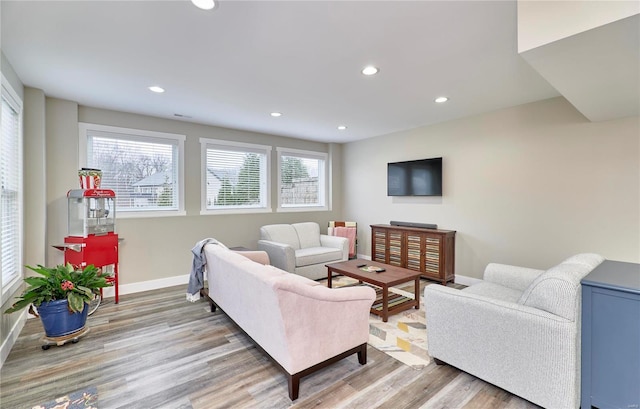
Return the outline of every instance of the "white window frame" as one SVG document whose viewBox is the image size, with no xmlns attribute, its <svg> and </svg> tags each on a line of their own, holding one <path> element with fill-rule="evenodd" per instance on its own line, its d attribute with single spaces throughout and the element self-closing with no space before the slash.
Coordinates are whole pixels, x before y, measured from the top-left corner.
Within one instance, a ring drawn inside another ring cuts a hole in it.
<svg viewBox="0 0 640 409">
<path fill-rule="evenodd" d="M 271 162 L 272 148 L 271 146 L 231 141 L 205 138 L 200 138 L 201 150 L 201 215 L 243 214 L 254 213 L 267 213 L 272 212 L 271 203 Z M 252 152 L 250 151 L 264 153 L 265 157 L 265 179 L 262 183 L 261 189 L 264 193 L 265 197 L 265 207 L 230 207 L 223 209 L 207 209 L 207 187 L 206 183 L 207 179 L 207 150 L 212 148 L 225 149 Z"/>
<path fill-rule="evenodd" d="M 277 147 L 277 187 L 278 203 L 277 212 L 298 212 L 321 211 L 326 211 L 330 210 L 330 186 L 329 157 L 328 153 Z M 282 177 L 281 173 L 282 161 L 282 156 L 291 156 L 295 157 L 322 160 L 324 169 L 318 173 L 319 181 L 319 187 L 325 191 L 319 191 L 320 199 L 320 204 L 316 205 L 283 205 L 281 196 L 282 182 Z"/>
<path fill-rule="evenodd" d="M 165 143 L 170 141 L 177 144 L 178 148 L 176 178 L 178 189 L 178 204 L 177 209 L 161 210 L 132 210 L 116 208 L 116 218 L 123 218 L 172 217 L 186 215 L 185 206 L 185 193 L 184 163 L 186 135 L 111 126 L 79 122 L 79 129 L 80 140 L 79 147 L 79 159 L 80 167 L 86 167 L 87 161 L 88 133 L 93 131 L 102 132 L 106 132 L 112 134 L 122 134 L 124 139 L 138 138 L 142 141 L 149 142 L 156 142 Z"/>
<path fill-rule="evenodd" d="M 1 75 L 0 85 L 1 91 L 1 96 L 6 100 L 13 110 L 18 113 L 18 147 L 19 165 L 20 169 L 18 170 L 19 178 L 18 185 L 19 183 L 18 202 L 19 222 L 18 241 L 20 244 L 18 250 L 18 267 L 24 264 L 24 211 L 23 201 L 24 195 L 23 170 L 24 165 L 23 146 L 24 142 L 23 127 L 23 102 L 17 93 L 10 84 L 4 75 Z M 24 269 L 19 267 L 17 274 L 13 275 L 9 281 L 5 283 L 2 278 L 2 274 L 0 274 L 0 305 L 4 304 L 9 296 L 15 292 L 21 284 L 24 276 Z M 0 123 L 2 121 L 0 109 Z"/>
</svg>

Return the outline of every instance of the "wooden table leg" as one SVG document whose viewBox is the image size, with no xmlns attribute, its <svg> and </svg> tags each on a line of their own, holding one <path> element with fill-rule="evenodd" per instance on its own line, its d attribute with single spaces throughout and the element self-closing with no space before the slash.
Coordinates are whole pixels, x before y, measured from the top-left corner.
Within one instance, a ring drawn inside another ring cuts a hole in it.
<svg viewBox="0 0 640 409">
<path fill-rule="evenodd" d="M 420 279 L 419 277 L 415 279 L 415 289 L 414 291 L 415 293 L 414 297 L 416 302 L 415 309 L 419 309 L 420 307 Z"/>
<path fill-rule="evenodd" d="M 332 272 L 331 268 L 328 268 L 328 277 L 327 284 L 328 288 L 332 288 Z"/>
<path fill-rule="evenodd" d="M 382 316 L 383 322 L 387 322 L 388 320 L 388 286 L 384 285 L 382 289 L 382 304 L 383 302 L 382 309 Z"/>
</svg>

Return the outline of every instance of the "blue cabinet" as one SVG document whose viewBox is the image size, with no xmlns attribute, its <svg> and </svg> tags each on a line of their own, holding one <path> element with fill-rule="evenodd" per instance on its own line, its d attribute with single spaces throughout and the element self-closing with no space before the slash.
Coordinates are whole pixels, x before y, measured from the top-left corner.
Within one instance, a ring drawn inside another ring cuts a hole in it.
<svg viewBox="0 0 640 409">
<path fill-rule="evenodd" d="M 631 409 L 640 408 L 640 264 L 606 260 L 582 280 L 582 362 L 581 385 L 581 408 L 586 409 L 593 407 L 601 409 L 618 408 Z"/>
</svg>

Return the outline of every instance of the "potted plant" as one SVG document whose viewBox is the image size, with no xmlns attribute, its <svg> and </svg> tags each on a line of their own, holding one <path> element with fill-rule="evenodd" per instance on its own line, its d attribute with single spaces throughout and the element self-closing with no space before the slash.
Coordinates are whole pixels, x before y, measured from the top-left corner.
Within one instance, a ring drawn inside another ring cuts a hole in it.
<svg viewBox="0 0 640 409">
<path fill-rule="evenodd" d="M 24 279 L 28 286 L 14 304 L 4 313 L 11 313 L 29 306 L 29 311 L 33 314 L 40 317 L 47 337 L 58 337 L 74 333 L 83 328 L 86 322 L 88 310 L 88 303 L 99 293 L 100 289 L 111 285 L 107 276 L 102 274 L 101 270 L 92 265 L 88 265 L 83 269 L 77 268 L 69 263 L 65 265 L 59 265 L 55 267 L 45 267 L 39 264 L 37 267 L 25 266 L 40 275 L 38 276 L 31 276 Z M 37 309 L 37 314 L 33 309 L 34 305 Z"/>
</svg>

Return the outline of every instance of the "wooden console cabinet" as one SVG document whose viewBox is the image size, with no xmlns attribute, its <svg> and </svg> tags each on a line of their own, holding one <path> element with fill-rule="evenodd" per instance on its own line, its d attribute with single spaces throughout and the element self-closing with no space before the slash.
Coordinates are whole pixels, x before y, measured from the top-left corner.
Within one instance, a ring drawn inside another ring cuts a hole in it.
<svg viewBox="0 0 640 409">
<path fill-rule="evenodd" d="M 386 225 L 371 225 L 371 260 L 421 272 L 422 277 L 440 282 L 444 285 L 448 282 L 453 282 L 455 278 L 455 231 L 398 226 Z"/>
</svg>

